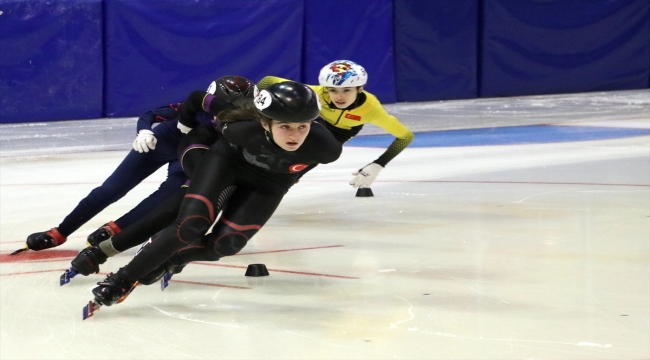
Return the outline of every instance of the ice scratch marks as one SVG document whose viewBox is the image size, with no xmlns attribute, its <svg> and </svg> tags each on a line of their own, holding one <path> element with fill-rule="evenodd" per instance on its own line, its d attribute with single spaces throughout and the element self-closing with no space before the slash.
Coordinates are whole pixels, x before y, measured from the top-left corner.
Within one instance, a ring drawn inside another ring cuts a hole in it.
<svg viewBox="0 0 650 360">
<path fill-rule="evenodd" d="M 524 202 L 532 198 L 545 195 L 561 193 L 567 191 L 551 191 L 549 192 L 544 192 L 532 195 L 513 202 L 515 204 L 519 204 Z"/>
<path fill-rule="evenodd" d="M 471 290 L 486 297 L 499 301 L 506 304 L 510 305 L 510 303 L 509 302 L 491 295 L 481 291 L 473 287 L 466 285 L 464 286 L 466 286 Z M 455 278 L 454 280 L 456 280 Z"/>
<path fill-rule="evenodd" d="M 395 295 L 394 296 L 402 300 L 408 304 L 409 305 L 408 309 L 409 317 L 406 319 L 390 324 L 389 328 L 393 329 L 394 328 L 399 328 L 398 325 L 405 322 L 410 321 L 412 321 L 415 317 L 413 313 L 413 305 L 407 300 L 399 296 Z"/>
<path fill-rule="evenodd" d="M 474 287 L 466 284 L 466 282 L 470 280 L 455 277 L 446 274 L 430 266 L 422 265 L 424 267 L 432 270 L 439 274 L 442 277 L 453 280 L 457 282 L 471 290 L 479 294 L 506 304 L 510 305 L 511 303 L 505 300 L 481 291 Z"/>
<path fill-rule="evenodd" d="M 247 325 L 243 325 L 235 323 L 224 323 L 212 322 L 194 318 L 193 319 L 192 314 L 182 314 L 182 313 L 166 311 L 158 307 L 149 305 L 155 310 L 166 316 L 177 319 L 206 324 L 236 329 L 247 329 L 248 327 Z"/>
<path fill-rule="evenodd" d="M 579 191 L 565 190 L 561 190 L 559 191 L 554 191 L 544 192 L 532 195 L 513 202 L 515 204 L 520 204 L 532 198 L 546 195 L 564 193 L 568 193 L 568 195 L 564 196 L 565 198 L 572 197 L 579 197 L 587 195 L 598 194 L 612 193 L 621 192 L 617 190 L 611 191 L 613 190 L 583 190 Z M 625 186 L 639 186 L 639 185 L 622 185 Z M 587 185 L 600 185 L 598 184 L 584 184 Z M 601 184 L 604 186 L 608 186 L 608 184 Z M 615 186 L 619 186 L 617 183 Z M 647 185 L 640 185 L 645 186 Z"/>
<path fill-rule="evenodd" d="M 321 344 L 331 348 L 347 349 L 361 352 L 371 354 L 371 357 L 363 357 L 366 358 L 376 358 L 380 357 L 376 350 L 366 350 L 362 347 L 354 346 L 340 345 L 334 342 L 324 341 L 322 337 L 313 337 L 298 333 L 294 331 L 289 330 L 285 330 L 286 333 L 306 339 L 311 341 L 317 344 Z M 388 354 L 384 353 L 382 358 L 395 358 L 394 354 Z M 315 350 L 317 348 L 311 347 Z M 344 331 L 343 334 L 347 334 Z"/>
<path fill-rule="evenodd" d="M 577 342 L 579 343 L 557 341 L 543 340 L 519 339 L 507 338 L 509 339 L 501 338 L 491 338 L 480 336 L 467 336 L 441 332 L 422 331 L 422 333 L 436 335 L 434 336 L 446 337 L 469 340 L 494 341 L 495 342 L 507 342 L 511 344 L 516 343 L 526 343 L 549 344 L 563 345 L 580 346 L 584 346 L 604 348 L 611 348 L 614 346 L 611 344 L 601 344 L 589 342 Z"/>
<path fill-rule="evenodd" d="M 212 301 L 215 302 L 217 302 L 217 299 L 219 295 L 224 289 L 220 289 L 220 290 L 216 292 L 214 296 L 212 297 Z"/>
<path fill-rule="evenodd" d="M 605 344 L 603 345 L 595 343 L 587 342 L 580 342 L 576 345 L 580 346 L 584 346 L 599 347 L 609 348 L 613 346 L 610 344 Z"/>
</svg>

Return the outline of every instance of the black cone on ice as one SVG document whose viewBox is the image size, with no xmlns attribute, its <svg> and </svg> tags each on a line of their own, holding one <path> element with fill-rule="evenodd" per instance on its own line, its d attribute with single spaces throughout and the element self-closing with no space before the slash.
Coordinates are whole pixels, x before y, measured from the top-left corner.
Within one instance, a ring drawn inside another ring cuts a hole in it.
<svg viewBox="0 0 650 360">
<path fill-rule="evenodd" d="M 265 265 L 266 264 L 249 264 L 245 274 L 245 276 L 256 277 L 267 276 L 270 274 L 269 273 Z"/>
<path fill-rule="evenodd" d="M 357 190 L 356 197 L 373 197 L 374 195 L 371 189 L 372 188 L 360 188 Z"/>
</svg>

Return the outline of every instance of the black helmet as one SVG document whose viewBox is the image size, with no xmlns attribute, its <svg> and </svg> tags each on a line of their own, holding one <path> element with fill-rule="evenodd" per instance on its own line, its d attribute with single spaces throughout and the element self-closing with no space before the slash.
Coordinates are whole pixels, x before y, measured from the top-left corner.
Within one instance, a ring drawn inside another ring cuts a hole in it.
<svg viewBox="0 0 650 360">
<path fill-rule="evenodd" d="M 317 95 L 311 88 L 304 84 L 292 81 L 286 81 L 273 84 L 261 91 L 254 99 L 254 103 L 260 113 L 265 116 L 271 119 L 284 122 L 303 122 L 312 120 L 318 117 L 321 109 L 321 105 Z"/>
<path fill-rule="evenodd" d="M 245 102 L 251 102 L 257 93 L 257 88 L 249 79 L 239 76 L 228 75 L 219 78 L 212 82 L 208 88 L 207 92 L 214 95 L 235 105 L 239 105 Z"/>
</svg>

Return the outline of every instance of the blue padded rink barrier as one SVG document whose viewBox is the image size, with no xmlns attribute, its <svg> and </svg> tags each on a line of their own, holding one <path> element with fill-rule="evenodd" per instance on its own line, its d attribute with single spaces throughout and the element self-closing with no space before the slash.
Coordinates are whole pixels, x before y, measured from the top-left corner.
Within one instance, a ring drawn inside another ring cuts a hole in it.
<svg viewBox="0 0 650 360">
<path fill-rule="evenodd" d="M 133 257 L 135 248 L 109 259 L 101 268 L 102 274 L 76 278 L 61 288 L 58 279 L 94 229 L 126 212 L 157 187 L 165 172 L 158 172 L 85 225 L 58 248 L 8 257 L 8 253 L 22 246 L 27 235 L 54 227 L 86 194 L 105 179 L 126 154 L 135 135 L 135 118 L 0 125 L 0 258 L 0 358 L 85 359 L 89 358 L 138 359 L 650 359 L 650 90 L 393 104 L 386 108 L 416 132 L 416 141 L 380 173 L 372 198 L 356 198 L 349 184 L 350 172 L 374 160 L 390 140 L 370 125 L 348 145 L 338 162 L 317 167 L 292 188 L 272 218 L 240 254 L 212 263 L 193 263 L 175 277 L 163 293 L 158 286 L 138 287 L 124 303 L 99 310 L 94 317 L 82 322 L 81 309 L 92 297 L 89 290 L 109 272 L 117 270 Z M 263 278 L 245 278 L 247 264 L 265 263 L 271 275 Z"/>
</svg>

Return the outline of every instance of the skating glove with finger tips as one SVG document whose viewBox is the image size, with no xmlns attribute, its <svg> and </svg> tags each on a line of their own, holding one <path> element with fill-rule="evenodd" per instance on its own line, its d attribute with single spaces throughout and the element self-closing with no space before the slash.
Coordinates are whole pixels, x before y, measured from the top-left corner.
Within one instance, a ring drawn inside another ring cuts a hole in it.
<svg viewBox="0 0 650 360">
<path fill-rule="evenodd" d="M 354 177 L 349 184 L 356 188 L 370 188 L 372 183 L 373 183 L 379 173 L 383 168 L 381 165 L 375 163 L 371 163 L 360 169 L 358 172 L 353 172 Z"/>
<path fill-rule="evenodd" d="M 133 149 L 140 153 L 145 153 L 150 151 L 148 150 L 154 150 L 157 142 L 156 138 L 151 130 L 143 129 L 139 131 L 137 136 L 133 144 Z"/>
</svg>

